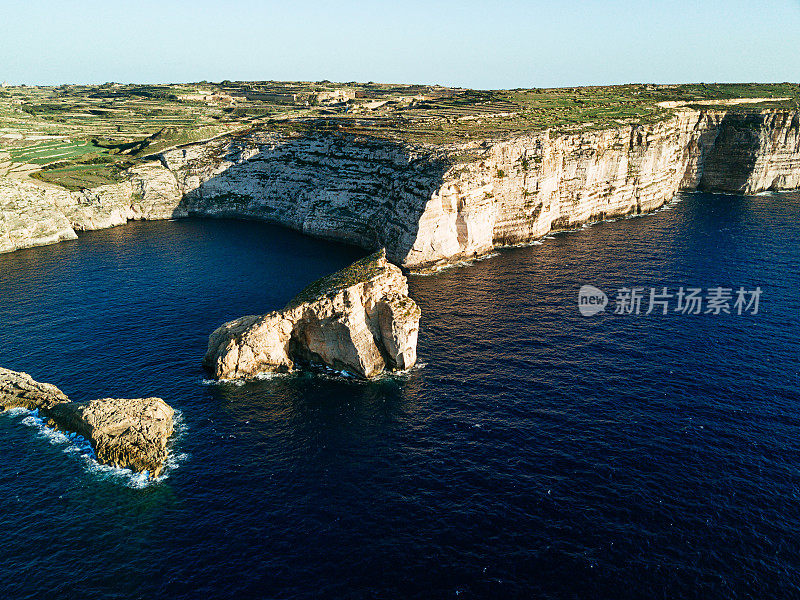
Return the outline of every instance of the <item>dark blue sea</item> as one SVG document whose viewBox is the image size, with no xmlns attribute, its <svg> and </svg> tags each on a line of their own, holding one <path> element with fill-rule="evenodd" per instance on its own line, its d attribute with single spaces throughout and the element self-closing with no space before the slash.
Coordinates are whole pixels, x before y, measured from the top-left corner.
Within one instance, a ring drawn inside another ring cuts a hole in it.
<svg viewBox="0 0 800 600">
<path fill-rule="evenodd" d="M 205 220 L 141 223 L 81 235 L 79 240 L 0 256 L 0 364 L 59 386 L 73 398 L 161 396 L 180 412 L 179 425 L 165 477 L 150 484 L 125 472 L 99 467 L 18 411 L 0 416 L 0 599 L 492 598 L 606 599 L 800 597 L 800 194 L 686 195 L 657 214 L 605 223 L 551 237 L 539 245 L 505 250 L 486 260 L 410 278 L 411 294 L 423 310 L 417 369 L 369 383 L 301 372 L 241 385 L 208 383 L 200 365 L 209 333 L 229 318 L 279 309 L 303 286 L 365 254 L 361 250 L 308 238 L 264 223 Z M 649 289 L 731 288 L 730 313 L 647 312 Z M 577 310 L 580 286 L 593 285 L 610 296 L 605 311 L 586 318 Z M 641 313 L 615 314 L 617 289 L 644 289 Z M 759 307 L 737 312 L 734 302 L 737 289 L 761 290 Z"/>
</svg>

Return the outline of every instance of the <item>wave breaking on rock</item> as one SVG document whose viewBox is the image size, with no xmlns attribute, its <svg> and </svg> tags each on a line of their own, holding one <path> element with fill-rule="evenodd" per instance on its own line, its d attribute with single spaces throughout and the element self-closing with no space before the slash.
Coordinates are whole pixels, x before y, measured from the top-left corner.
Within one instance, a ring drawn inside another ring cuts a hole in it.
<svg viewBox="0 0 800 600">
<path fill-rule="evenodd" d="M 26 373 L 0 368 L 0 411 L 23 409 L 30 411 L 47 426 L 64 434 L 67 439 L 74 441 L 101 464 L 128 469 L 155 479 L 161 472 L 167 459 L 167 444 L 174 431 L 174 411 L 163 399 L 154 397 L 129 399 L 104 398 L 87 402 L 73 402 L 56 386 L 36 381 Z"/>
</svg>

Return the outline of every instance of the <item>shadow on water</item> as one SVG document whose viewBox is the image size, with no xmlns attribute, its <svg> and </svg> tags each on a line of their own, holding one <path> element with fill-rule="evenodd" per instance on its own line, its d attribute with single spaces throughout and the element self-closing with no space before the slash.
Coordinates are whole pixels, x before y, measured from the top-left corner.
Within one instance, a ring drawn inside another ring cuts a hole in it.
<svg viewBox="0 0 800 600">
<path fill-rule="evenodd" d="M 241 162 L 242 147 L 230 146 L 226 158 L 232 165 L 184 196 L 174 211 L 174 217 L 207 216 L 250 218 L 280 224 L 316 237 L 355 244 L 373 251 L 385 247 L 390 259 L 400 262 L 407 256 L 416 238 L 420 219 L 428 200 L 443 184 L 445 174 L 453 163 L 416 148 L 413 152 L 404 144 L 360 135 L 356 141 L 348 135 L 316 133 L 312 130 L 302 137 L 285 139 L 278 143 L 262 146 L 256 154 Z M 247 195 L 230 192 L 243 187 L 242 181 L 246 181 Z M 368 160 L 358 161 L 352 159 L 366 153 Z M 344 194 L 347 198 L 346 204 L 341 201 Z"/>
</svg>

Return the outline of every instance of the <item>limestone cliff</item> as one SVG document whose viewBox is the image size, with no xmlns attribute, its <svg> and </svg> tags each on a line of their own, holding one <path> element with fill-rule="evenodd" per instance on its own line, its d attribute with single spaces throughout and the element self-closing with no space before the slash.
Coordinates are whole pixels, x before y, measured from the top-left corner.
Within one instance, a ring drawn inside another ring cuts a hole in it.
<svg viewBox="0 0 800 600">
<path fill-rule="evenodd" d="M 77 236 L 69 220 L 59 208 L 60 201 L 69 195 L 64 191 L 36 185 L 32 182 L 15 180 L 0 177 L 0 252 L 8 252 L 24 248 L 55 243 L 63 240 L 76 239 Z"/>
<path fill-rule="evenodd" d="M 531 241 L 554 229 L 568 228 L 613 216 L 648 212 L 666 203 L 680 189 L 752 193 L 768 189 L 794 189 L 800 186 L 800 118 L 796 111 L 759 109 L 735 110 L 724 109 L 702 110 L 680 107 L 662 122 L 567 134 L 544 132 L 442 146 L 409 145 L 386 140 L 330 134 L 287 135 L 257 130 L 174 149 L 160 154 L 160 161 L 134 168 L 130 181 L 79 192 L 33 189 L 27 183 L 5 181 L 0 187 L 0 251 L 72 238 L 75 231 L 113 226 L 129 219 L 155 219 L 193 215 L 256 218 L 278 223 L 315 236 L 343 241 L 371 249 L 385 247 L 392 261 L 414 268 L 449 262 L 490 251 L 494 247 Z"/>
<path fill-rule="evenodd" d="M 99 463 L 131 469 L 136 472 L 147 472 L 153 477 L 157 477 L 163 468 L 167 455 L 167 443 L 173 432 L 173 409 L 159 398 L 116 399 L 106 398 L 84 403 L 70 402 L 68 397 L 55 386 L 36 382 L 28 374 L 0 368 L 0 411 L 19 407 L 37 412 L 50 426 L 88 441 Z"/>
<path fill-rule="evenodd" d="M 174 175 L 156 162 L 130 169 L 130 180 L 77 192 L 70 192 L 62 188 L 29 180 L 0 177 L 0 253 L 77 238 L 76 231 L 103 229 L 123 224 L 130 220 L 172 218 L 181 197 Z"/>
<path fill-rule="evenodd" d="M 644 213 L 664 205 L 680 190 L 703 190 L 748 193 L 766 190 L 796 189 L 800 184 L 800 125 L 797 112 L 773 112 L 729 113 L 719 111 L 678 110 L 672 119 L 651 125 L 629 127 L 558 136 L 547 133 L 473 147 L 473 158 L 449 169 L 436 193 L 430 197 L 420 218 L 418 237 L 401 261 L 408 266 L 423 266 L 483 253 L 497 246 L 529 242 L 553 230 L 570 228 L 609 217 Z"/>
<path fill-rule="evenodd" d="M 252 377 L 261 373 L 289 371 L 298 364 L 319 363 L 367 378 L 373 377 L 385 371 L 409 369 L 415 363 L 420 310 L 408 296 L 407 282 L 399 268 L 387 262 L 385 252 L 381 250 L 332 275 L 315 282 L 305 289 L 282 310 L 260 316 L 248 316 L 226 323 L 211 334 L 203 364 L 219 379 L 228 379 Z"/>
</svg>

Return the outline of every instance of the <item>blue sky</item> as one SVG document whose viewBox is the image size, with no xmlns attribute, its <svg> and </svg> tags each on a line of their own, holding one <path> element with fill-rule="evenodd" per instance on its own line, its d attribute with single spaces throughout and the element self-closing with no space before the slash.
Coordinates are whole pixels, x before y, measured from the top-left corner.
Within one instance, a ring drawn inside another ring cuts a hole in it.
<svg viewBox="0 0 800 600">
<path fill-rule="evenodd" d="M 591 1 L 474 1 L 336 2 L 282 2 L 242 0 L 211 2 L 76 0 L 5 2 L 0 21 L 0 81 L 31 84 L 248 80 L 308 80 L 406 82 L 489 88 L 537 87 L 646 82 L 798 81 L 800 77 L 800 0 L 749 1 L 729 0 L 634 2 L 619 0 Z"/>
</svg>

